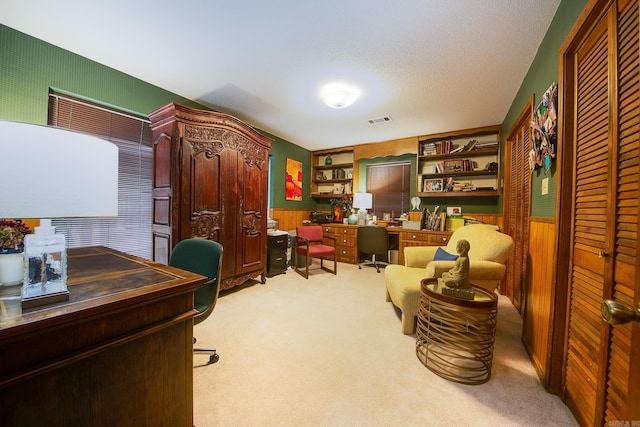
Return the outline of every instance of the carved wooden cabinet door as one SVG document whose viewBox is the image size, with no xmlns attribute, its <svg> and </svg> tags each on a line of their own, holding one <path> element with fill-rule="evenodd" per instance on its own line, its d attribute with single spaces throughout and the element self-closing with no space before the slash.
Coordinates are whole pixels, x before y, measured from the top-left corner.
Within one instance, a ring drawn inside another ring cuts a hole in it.
<svg viewBox="0 0 640 427">
<path fill-rule="evenodd" d="M 265 267 L 266 231 L 263 223 L 266 219 L 267 150 L 256 145 L 245 137 L 229 130 L 184 124 L 182 131 L 181 192 L 183 200 L 180 204 L 181 220 L 180 238 L 199 237 L 220 242 L 225 249 L 221 277 L 223 288 L 233 286 L 228 282 L 237 276 L 242 277 Z"/>
<path fill-rule="evenodd" d="M 268 177 L 268 156 L 266 150 L 255 151 L 250 144 L 239 149 L 237 162 L 238 170 L 238 184 L 237 193 L 239 197 L 238 210 L 241 216 L 237 229 L 236 262 L 236 274 L 241 275 L 260 267 L 264 267 L 267 242 L 266 228 L 263 224 L 266 220 L 266 213 Z"/>
<path fill-rule="evenodd" d="M 265 280 L 266 272 L 266 234 L 268 167 L 268 151 L 272 141 L 231 116 L 213 112 L 196 110 L 175 104 L 169 104 L 150 115 L 156 146 L 154 150 L 154 252 L 156 261 L 166 262 L 171 250 L 180 240 L 194 237 L 210 239 L 221 243 L 224 249 L 221 276 L 221 289 L 231 288 L 259 275 Z"/>
</svg>

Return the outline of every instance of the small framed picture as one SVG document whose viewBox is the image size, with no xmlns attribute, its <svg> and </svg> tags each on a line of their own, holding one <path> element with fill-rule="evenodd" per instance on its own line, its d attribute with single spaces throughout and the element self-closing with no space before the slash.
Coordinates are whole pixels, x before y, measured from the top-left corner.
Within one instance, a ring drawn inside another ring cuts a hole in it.
<svg viewBox="0 0 640 427">
<path fill-rule="evenodd" d="M 444 172 L 459 172 L 463 171 L 463 161 L 461 160 L 453 160 L 449 161 L 445 161 L 444 164 Z"/>
<path fill-rule="evenodd" d="M 423 183 L 423 192 L 442 192 L 443 190 L 443 179 L 425 179 Z"/>
</svg>

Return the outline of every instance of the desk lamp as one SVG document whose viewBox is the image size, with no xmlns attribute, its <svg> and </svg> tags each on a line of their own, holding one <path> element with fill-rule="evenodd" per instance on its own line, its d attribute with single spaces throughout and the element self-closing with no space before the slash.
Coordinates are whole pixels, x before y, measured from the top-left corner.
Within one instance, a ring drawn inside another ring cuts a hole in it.
<svg viewBox="0 0 640 427">
<path fill-rule="evenodd" d="M 33 234 L 24 237 L 24 277 L 22 285 L 22 307 L 26 308 L 70 299 L 67 285 L 66 244 L 64 234 L 55 234 L 55 227 L 51 226 L 51 218 L 118 216 L 118 148 L 106 140 L 83 134 L 51 127 L 16 122 L 0 121 L 0 150 L 3 160 L 2 170 L 5 181 L 0 188 L 0 218 L 43 218 Z"/>
<path fill-rule="evenodd" d="M 372 208 L 372 193 L 356 193 L 354 195 L 353 204 L 354 208 L 358 208 L 358 225 L 366 225 L 367 210 Z"/>
</svg>

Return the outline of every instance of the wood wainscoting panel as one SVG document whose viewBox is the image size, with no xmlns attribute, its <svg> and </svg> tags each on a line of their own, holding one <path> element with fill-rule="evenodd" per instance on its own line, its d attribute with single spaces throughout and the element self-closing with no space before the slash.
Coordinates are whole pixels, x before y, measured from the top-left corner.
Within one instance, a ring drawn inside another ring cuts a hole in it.
<svg viewBox="0 0 640 427">
<path fill-rule="evenodd" d="M 278 229 L 286 231 L 295 230 L 296 226 L 302 225 L 304 220 L 309 220 L 312 210 L 273 208 L 271 214 L 273 219 L 278 220 Z M 497 225 L 504 233 L 504 222 L 502 214 L 485 214 L 469 213 L 464 216 L 479 220 L 487 224 Z M 410 220 L 419 221 L 421 213 L 417 212 L 410 212 L 409 215 Z"/>
<path fill-rule="evenodd" d="M 296 226 L 302 226 L 304 220 L 309 220 L 312 210 L 291 209 L 277 208 L 272 208 L 272 218 L 279 221 L 278 228 L 281 230 L 287 231 L 291 230 L 295 230 Z"/>
<path fill-rule="evenodd" d="M 548 388 L 549 363 L 551 354 L 551 336 L 553 323 L 552 312 L 554 293 L 553 279 L 555 271 L 554 265 L 555 255 L 554 251 L 556 228 L 553 218 L 530 218 L 529 242 L 529 253 L 527 259 L 527 276 L 522 286 L 526 295 L 523 319 L 523 329 L 522 342 L 543 385 Z"/>
</svg>

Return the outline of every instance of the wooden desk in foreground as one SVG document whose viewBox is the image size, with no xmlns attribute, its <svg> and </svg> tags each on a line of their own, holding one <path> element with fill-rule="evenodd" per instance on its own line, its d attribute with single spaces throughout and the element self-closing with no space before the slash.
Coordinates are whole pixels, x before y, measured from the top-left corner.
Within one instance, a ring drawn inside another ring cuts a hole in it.
<svg viewBox="0 0 640 427">
<path fill-rule="evenodd" d="M 204 283 L 204 277 L 102 247 L 93 247 L 68 250 L 68 275 L 69 301 L 25 310 L 22 315 L 10 323 L 0 326 L 0 424 L 4 426 L 114 426 L 121 425 L 152 426 L 193 426 L 193 412 L 193 291 Z"/>
</svg>

